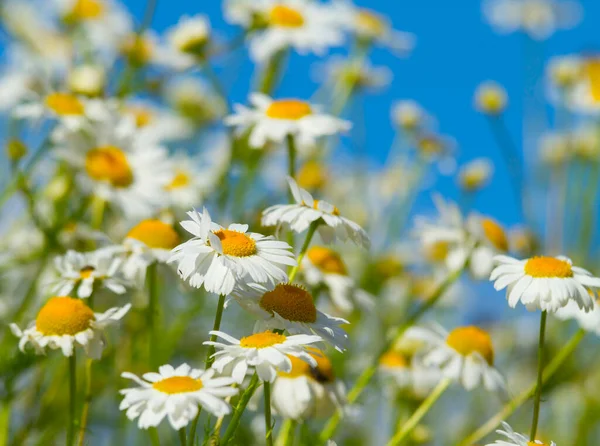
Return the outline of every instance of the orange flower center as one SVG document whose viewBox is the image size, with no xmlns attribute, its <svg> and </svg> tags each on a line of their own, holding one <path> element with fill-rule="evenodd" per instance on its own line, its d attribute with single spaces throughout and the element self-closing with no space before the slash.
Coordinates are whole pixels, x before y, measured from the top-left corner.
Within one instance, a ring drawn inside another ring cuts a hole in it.
<svg viewBox="0 0 600 446">
<path fill-rule="evenodd" d="M 108 181 L 113 187 L 120 188 L 124 188 L 130 186 L 133 182 L 133 173 L 124 152 L 115 146 L 107 145 L 90 150 L 86 155 L 85 166 L 86 171 L 91 178 L 98 181 Z"/>
<path fill-rule="evenodd" d="M 298 120 L 312 113 L 311 105 L 304 101 L 293 99 L 284 99 L 282 100 L 273 101 L 266 110 L 266 114 L 269 118 L 288 120 Z"/>
<path fill-rule="evenodd" d="M 279 376 L 290 378 L 296 378 L 304 376 L 323 384 L 330 383 L 335 380 L 335 375 L 331 361 L 329 360 L 321 350 L 313 347 L 307 347 L 307 352 L 314 358 L 317 363 L 317 367 L 312 367 L 306 362 L 294 356 L 288 355 L 288 357 L 292 363 L 292 369 L 289 373 L 283 372 L 278 372 Z"/>
<path fill-rule="evenodd" d="M 70 21 L 79 20 L 89 20 L 96 19 L 102 16 L 105 8 L 101 1 L 93 0 L 76 0 L 76 1 L 71 11 L 67 16 Z"/>
<path fill-rule="evenodd" d="M 275 312 L 285 319 L 290 321 L 310 323 L 314 323 L 317 318 L 317 311 L 311 295 L 302 287 L 290 284 L 278 284 L 273 290 L 265 293 L 261 298 L 259 303 L 260 307 L 266 311 L 273 313 Z"/>
<path fill-rule="evenodd" d="M 55 335 L 59 336 L 66 335 L 72 336 L 90 328 L 90 324 L 95 318 L 93 311 L 79 299 L 59 296 L 50 298 L 38 313 L 36 320 L 36 328 L 41 333 L 48 336 Z"/>
<path fill-rule="evenodd" d="M 538 278 L 565 278 L 572 277 L 573 273 L 571 265 L 569 262 L 552 257 L 540 256 L 531 258 L 525 263 L 525 273 L 530 276 Z"/>
<path fill-rule="evenodd" d="M 222 249 L 224 254 L 237 257 L 245 257 L 254 255 L 257 253 L 256 242 L 250 237 L 243 233 L 236 231 L 225 229 L 214 231 L 214 233 L 221 241 Z"/>
<path fill-rule="evenodd" d="M 478 353 L 486 360 L 488 364 L 493 365 L 494 359 L 494 352 L 491 340 L 491 338 L 487 332 L 475 326 L 467 326 L 454 329 L 448 336 L 446 340 L 447 345 L 454 349 L 463 356 L 467 356 L 473 353 Z"/>
<path fill-rule="evenodd" d="M 503 252 L 508 251 L 509 244 L 508 243 L 508 239 L 504 230 L 496 221 L 490 218 L 484 218 L 481 222 L 482 228 L 487 239 L 491 242 L 494 247 Z"/>
<path fill-rule="evenodd" d="M 279 4 L 274 6 L 271 10 L 269 16 L 269 23 L 276 26 L 290 28 L 296 28 L 304 26 L 304 18 L 302 14 L 297 10 L 287 6 Z"/>
<path fill-rule="evenodd" d="M 327 273 L 343 275 L 347 275 L 346 267 L 339 254 L 329 248 L 320 246 L 313 246 L 308 250 L 307 255 L 311 263 L 321 271 Z"/>
<path fill-rule="evenodd" d="M 541 443 L 533 441 L 530 441 L 526 444 L 529 446 L 547 446 L 547 444 L 545 443 Z"/>
<path fill-rule="evenodd" d="M 408 367 L 408 362 L 405 356 L 398 352 L 393 350 L 389 350 L 380 358 L 379 365 L 390 368 L 401 368 L 403 369 Z"/>
<path fill-rule="evenodd" d="M 592 98 L 594 102 L 600 102 L 600 58 L 595 58 L 587 61 L 586 67 L 588 78 L 590 85 Z"/>
<path fill-rule="evenodd" d="M 281 334 L 272 332 L 267 330 L 266 332 L 254 334 L 250 336 L 244 337 L 240 340 L 240 346 L 244 348 L 255 348 L 260 349 L 283 343 L 286 339 L 286 336 Z"/>
<path fill-rule="evenodd" d="M 83 115 L 84 111 L 84 107 L 80 100 L 74 95 L 66 93 L 52 93 L 45 97 L 45 105 L 57 114 L 61 116 L 74 115 Z"/>
<path fill-rule="evenodd" d="M 312 208 L 316 210 L 322 210 L 320 209 L 319 208 L 319 204 L 321 200 L 315 200 L 314 199 Z M 330 213 L 333 215 L 339 216 L 340 215 L 340 211 L 339 210 L 335 205 L 334 208 L 332 212 Z"/>
<path fill-rule="evenodd" d="M 173 190 L 185 187 L 189 185 L 191 181 L 190 176 L 185 172 L 181 170 L 177 170 L 175 175 L 170 183 L 166 187 L 167 190 Z"/>
<path fill-rule="evenodd" d="M 200 390 L 203 386 L 202 379 L 195 379 L 188 376 L 173 376 L 153 383 L 152 387 L 160 392 L 168 394 L 173 394 L 193 392 Z"/>
<path fill-rule="evenodd" d="M 126 238 L 132 238 L 142 242 L 149 247 L 170 250 L 179 244 L 180 240 L 179 236 L 172 226 L 156 219 L 149 219 L 142 221 L 131 229 L 126 236 Z"/>
</svg>

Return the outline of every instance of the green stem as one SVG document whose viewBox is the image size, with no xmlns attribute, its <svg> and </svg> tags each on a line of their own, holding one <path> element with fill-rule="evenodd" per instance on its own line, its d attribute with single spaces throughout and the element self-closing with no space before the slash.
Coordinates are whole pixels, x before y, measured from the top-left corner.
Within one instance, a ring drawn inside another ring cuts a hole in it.
<svg viewBox="0 0 600 446">
<path fill-rule="evenodd" d="M 70 398 L 69 411 L 69 421 L 66 442 L 67 446 L 71 446 L 74 444 L 74 440 L 76 428 L 76 395 L 77 389 L 76 366 L 76 350 L 74 349 L 71 356 L 68 358 L 69 364 L 69 394 Z"/>
<path fill-rule="evenodd" d="M 186 437 L 186 433 L 185 428 L 182 428 L 178 430 L 178 434 L 181 446 L 186 446 L 187 442 Z"/>
<path fill-rule="evenodd" d="M 105 200 L 95 195 L 92 200 L 92 213 L 91 224 L 93 229 L 101 229 L 104 214 L 105 204 Z"/>
<path fill-rule="evenodd" d="M 156 366 L 158 346 L 157 325 L 158 297 L 157 268 L 157 263 L 153 262 L 147 269 L 147 275 L 149 298 L 147 312 L 147 321 L 149 333 L 149 363 L 151 368 L 155 368 Z"/>
<path fill-rule="evenodd" d="M 459 443 L 458 446 L 470 446 L 477 443 L 499 426 L 501 422 L 507 419 L 520 407 L 533 396 L 538 385 L 536 382 L 509 402 L 495 415 L 479 428 Z M 586 333 L 584 329 L 579 329 L 573 336 L 561 349 L 553 358 L 543 372 L 542 384 L 546 384 L 562 366 L 582 340 Z"/>
<path fill-rule="evenodd" d="M 87 359 L 86 364 L 85 370 L 86 376 L 86 387 L 82 412 L 79 431 L 79 438 L 78 445 L 83 446 L 85 436 L 90 404 L 92 399 L 92 371 L 93 359 Z"/>
<path fill-rule="evenodd" d="M 296 429 L 297 424 L 296 420 L 287 418 L 283 424 L 280 430 L 277 438 L 275 442 L 275 446 L 291 446 L 293 443 L 293 439 L 294 433 Z"/>
<path fill-rule="evenodd" d="M 294 136 L 289 133 L 286 138 L 288 150 L 288 174 L 291 178 L 295 178 L 295 174 L 296 154 L 297 152 L 295 143 Z M 289 200 L 293 202 L 293 198 Z"/>
<path fill-rule="evenodd" d="M 270 95 L 274 89 L 276 83 L 279 77 L 280 72 L 283 64 L 284 59 L 287 53 L 287 50 L 281 50 L 273 55 L 267 64 L 261 78 L 260 85 L 258 91 L 265 94 Z"/>
<path fill-rule="evenodd" d="M 442 379 L 435 388 L 408 420 L 404 423 L 402 427 L 390 440 L 386 446 L 395 446 L 400 444 L 413 430 L 433 406 L 435 403 L 448 388 L 452 382 L 449 378 Z"/>
<path fill-rule="evenodd" d="M 3 404 L 0 410 L 0 445 L 4 446 L 8 445 L 8 437 L 10 424 L 11 410 L 11 401 L 8 397 Z"/>
<path fill-rule="evenodd" d="M 257 374 L 255 373 L 252 378 L 247 389 L 242 395 L 234 411 L 231 421 L 229 423 L 220 443 L 220 445 L 225 446 L 231 441 L 237 429 L 244 411 L 251 398 L 260 384 Z"/>
<path fill-rule="evenodd" d="M 579 250 L 582 263 L 585 265 L 589 257 L 590 247 L 594 233 L 594 224 L 596 208 L 595 203 L 597 202 L 598 190 L 598 182 L 600 175 L 600 167 L 595 163 L 591 168 L 590 175 L 588 179 L 587 188 L 584 194 L 583 201 L 583 212 L 581 229 L 580 234 Z"/>
<path fill-rule="evenodd" d="M 273 440 L 272 435 L 273 429 L 271 411 L 271 386 L 270 382 L 264 381 L 264 403 L 265 423 L 265 427 L 266 431 L 265 436 L 266 446 L 273 446 Z"/>
<path fill-rule="evenodd" d="M 543 378 L 544 356 L 543 358 L 547 314 L 546 310 L 541 312 L 538 352 L 538 366 L 537 381 L 534 399 L 533 417 L 532 422 L 530 439 L 535 442 L 539 418 L 540 406 L 543 383 Z"/>
<path fill-rule="evenodd" d="M 295 278 L 301 265 L 303 259 L 307 251 L 311 241 L 317 228 L 321 221 L 317 220 L 317 221 L 312 222 L 309 228 L 304 242 L 300 252 L 297 258 L 297 265 L 293 267 L 289 275 L 289 282 L 291 283 Z"/>
<path fill-rule="evenodd" d="M 152 446 L 160 446 L 160 441 L 157 428 L 153 427 L 152 427 L 148 429 L 148 431 Z"/>
</svg>

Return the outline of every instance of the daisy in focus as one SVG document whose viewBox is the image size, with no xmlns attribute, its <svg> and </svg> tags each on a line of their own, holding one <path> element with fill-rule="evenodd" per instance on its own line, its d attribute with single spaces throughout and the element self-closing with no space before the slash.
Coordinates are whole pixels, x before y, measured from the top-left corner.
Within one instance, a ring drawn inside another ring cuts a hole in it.
<svg viewBox="0 0 600 446">
<path fill-rule="evenodd" d="M 423 360 L 424 365 L 432 367 L 438 367 L 443 375 L 459 383 L 467 390 L 472 390 L 480 385 L 491 391 L 505 393 L 505 382 L 501 375 L 494 367 L 494 350 L 490 336 L 486 331 L 474 326 L 459 327 L 448 333 L 442 328 L 438 326 L 431 329 L 419 327 L 412 327 L 406 332 L 405 339 L 422 341 L 425 345 Z"/>
<path fill-rule="evenodd" d="M 230 294 L 235 287 L 254 282 L 259 283 L 277 283 L 287 280 L 287 274 L 282 268 L 286 266 L 295 266 L 296 262 L 288 244 L 277 240 L 270 236 L 266 237 L 258 233 L 248 232 L 248 225 L 232 224 L 225 228 L 213 222 L 206 207 L 201 214 L 194 210 L 187 213 L 192 220 L 181 221 L 181 226 L 195 237 L 174 248 L 168 263 L 176 263 L 179 275 L 184 280 L 189 281 L 190 285 L 196 288 L 204 287 L 207 291 L 222 295 Z"/>
<path fill-rule="evenodd" d="M 103 331 L 106 327 L 119 321 L 130 309 L 130 304 L 120 307 L 112 308 L 103 313 L 95 313 L 80 299 L 63 296 L 56 296 L 49 299 L 39 311 L 35 320 L 25 330 L 21 330 L 15 323 L 9 325 L 14 335 L 20 338 L 19 345 L 20 350 L 24 352 L 27 344 L 31 343 L 37 354 L 45 354 L 46 348 L 53 349 L 61 349 L 64 356 L 73 356 L 74 347 L 78 345 L 83 347 L 88 357 L 95 359 L 100 359 L 105 344 Z"/>
<path fill-rule="evenodd" d="M 508 289 L 506 294 L 509 306 L 513 308 L 520 302 L 526 306 L 530 312 L 539 309 L 543 311 L 555 312 L 571 301 L 575 302 L 579 308 L 588 311 L 593 308 L 594 302 L 592 295 L 595 289 L 600 288 L 600 278 L 594 277 L 588 270 L 572 265 L 572 261 L 566 257 L 553 257 L 541 256 L 520 260 L 506 256 L 496 256 L 494 259 L 497 265 L 491 274 L 490 279 L 493 283 L 496 290 Z"/>
<path fill-rule="evenodd" d="M 251 108 L 238 104 L 234 105 L 234 114 L 226 117 L 224 121 L 227 125 L 235 127 L 237 133 L 241 135 L 250 129 L 249 143 L 250 147 L 258 149 L 264 147 L 269 142 L 280 144 L 284 143 L 287 136 L 292 136 L 300 148 L 307 148 L 315 145 L 318 138 L 337 134 L 351 129 L 351 123 L 321 112 L 318 106 L 299 99 L 283 99 L 275 100 L 261 93 L 254 93 L 249 96 Z"/>
<path fill-rule="evenodd" d="M 80 253 L 76 251 L 70 250 L 64 256 L 56 257 L 54 263 L 56 269 L 60 276 L 57 282 L 52 289 L 52 294 L 63 296 L 69 295 L 76 288 L 77 297 L 82 298 L 88 298 L 94 290 L 94 286 L 102 286 L 117 294 L 125 294 L 127 282 L 121 274 L 121 260 L 110 256 L 104 255 L 100 252 Z"/>
<path fill-rule="evenodd" d="M 350 323 L 344 319 L 330 316 L 318 310 L 315 305 L 311 294 L 303 287 L 287 283 L 280 283 L 274 286 L 265 286 L 257 284 L 250 284 L 245 287 L 236 289 L 232 295 L 241 306 L 258 318 L 254 331 L 258 332 L 268 330 L 286 330 L 293 335 L 297 334 L 316 335 L 320 337 L 339 351 L 344 351 L 348 340 L 348 335 L 340 326 Z"/>
<path fill-rule="evenodd" d="M 263 226 L 287 226 L 295 232 L 300 233 L 308 229 L 312 223 L 319 222 L 317 229 L 324 243 L 331 243 L 337 239 L 344 241 L 349 239 L 358 245 L 368 249 L 370 245 L 370 239 L 366 232 L 356 223 L 340 215 L 339 209 L 330 203 L 320 200 L 315 200 L 310 193 L 299 187 L 292 178 L 288 177 L 289 186 L 296 203 L 290 204 L 274 205 L 264 210 L 261 221 Z"/>
<path fill-rule="evenodd" d="M 497 440 L 493 443 L 490 443 L 485 446 L 537 446 L 535 445 L 544 446 L 556 446 L 556 443 L 552 441 L 549 445 L 539 440 L 530 440 L 529 437 L 515 432 L 509 424 L 505 422 L 502 422 L 503 430 L 497 430 L 496 432 L 507 439 L 505 440 Z"/>
<path fill-rule="evenodd" d="M 119 392 L 125 396 L 118 409 L 126 411 L 127 417 L 131 420 L 138 419 L 138 428 L 145 429 L 158 426 L 166 416 L 173 429 L 178 430 L 188 425 L 197 416 L 199 406 L 211 414 L 217 416 L 223 416 L 231 413 L 231 406 L 223 399 L 238 394 L 238 389 L 231 387 L 233 380 L 228 377 L 213 377 L 215 372 L 212 368 L 206 371 L 191 368 L 187 363 L 175 368 L 170 365 L 161 366 L 158 373 L 152 372 L 144 374 L 141 379 L 132 373 L 125 372 L 120 375 L 124 378 L 131 379 L 140 386 L 124 389 Z"/>
<path fill-rule="evenodd" d="M 288 357 L 292 356 L 306 362 L 312 366 L 316 366 L 316 361 L 306 351 L 305 345 L 323 341 L 320 336 L 302 334 L 289 336 L 269 331 L 254 334 L 244 337 L 239 340 L 221 331 L 211 331 L 209 335 L 215 335 L 225 340 L 227 343 L 207 341 L 203 344 L 215 346 L 217 351 L 213 356 L 215 360 L 212 366 L 222 375 L 224 367 L 232 367 L 231 376 L 238 385 L 242 383 L 249 368 L 254 368 L 258 376 L 262 381 L 271 383 L 275 380 L 278 371 L 290 372 L 292 368 L 292 362 Z"/>
</svg>

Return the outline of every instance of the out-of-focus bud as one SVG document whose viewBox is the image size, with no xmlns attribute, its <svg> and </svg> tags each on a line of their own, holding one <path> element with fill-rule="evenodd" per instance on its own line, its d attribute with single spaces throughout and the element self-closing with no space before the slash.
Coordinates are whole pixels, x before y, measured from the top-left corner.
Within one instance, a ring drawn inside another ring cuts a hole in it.
<svg viewBox="0 0 600 446">
<path fill-rule="evenodd" d="M 28 151 L 27 147 L 21 140 L 17 139 L 12 139 L 7 142 L 6 148 L 6 153 L 9 160 L 13 162 L 17 162 L 22 158 L 27 155 Z"/>
<path fill-rule="evenodd" d="M 508 100 L 506 90 L 499 84 L 492 81 L 486 81 L 478 86 L 475 93 L 475 103 L 476 109 L 485 114 L 494 115 L 499 115 L 505 110 Z"/>
<path fill-rule="evenodd" d="M 581 58 L 574 56 L 566 56 L 562 57 L 558 57 L 550 61 L 548 68 L 548 71 L 551 82 L 559 88 L 568 88 L 576 84 L 580 79 L 583 73 L 583 68 Z"/>
<path fill-rule="evenodd" d="M 462 189 L 469 192 L 473 192 L 481 189 L 488 184 L 493 174 L 493 164 L 488 158 L 478 158 L 462 166 L 459 173 L 459 184 Z"/>
<path fill-rule="evenodd" d="M 170 105 L 182 115 L 197 124 L 201 125 L 219 118 L 225 115 L 226 111 L 226 106 L 222 99 L 217 95 L 206 85 L 197 79 L 193 78 L 184 78 L 167 86 L 166 97 Z"/>
<path fill-rule="evenodd" d="M 565 164 L 572 156 L 571 144 L 569 135 L 558 133 L 552 133 L 545 135 L 541 138 L 540 147 L 540 157 L 543 162 L 551 166 L 560 166 Z"/>
<path fill-rule="evenodd" d="M 574 131 L 572 135 L 571 141 L 573 154 L 584 161 L 591 162 L 600 162 L 600 131 L 594 126 L 585 126 Z"/>
<path fill-rule="evenodd" d="M 69 75 L 68 82 L 70 90 L 74 93 L 90 97 L 102 96 L 106 80 L 106 74 L 102 66 L 86 64 L 74 68 Z"/>
<path fill-rule="evenodd" d="M 327 180 L 327 171 L 323 165 L 317 161 L 311 160 L 302 165 L 298 171 L 296 177 L 299 186 L 310 191 L 318 190 L 324 186 Z"/>
<path fill-rule="evenodd" d="M 450 139 L 433 133 L 419 135 L 416 148 L 420 155 L 425 159 L 430 160 L 442 157 L 450 152 L 452 143 Z"/>
<path fill-rule="evenodd" d="M 71 187 L 71 183 L 69 179 L 66 175 L 56 175 L 48 184 L 44 192 L 45 196 L 52 200 L 56 201 L 61 199 L 65 197 Z"/>
<path fill-rule="evenodd" d="M 204 55 L 210 36 L 210 26 L 207 20 L 202 16 L 194 16 L 181 21 L 169 34 L 168 38 L 172 46 L 182 52 L 201 57 Z"/>
<path fill-rule="evenodd" d="M 125 38 L 120 48 L 121 54 L 129 60 L 132 65 L 137 66 L 142 66 L 148 63 L 151 59 L 154 53 L 154 46 L 151 40 L 145 35 L 132 34 Z"/>
<path fill-rule="evenodd" d="M 420 105 L 414 101 L 410 100 L 402 100 L 395 104 L 392 109 L 392 120 L 400 129 L 407 131 L 413 131 L 419 128 L 422 124 L 425 117 L 425 113 Z"/>
<path fill-rule="evenodd" d="M 533 232 L 526 227 L 518 226 L 510 230 L 509 235 L 510 250 L 522 257 L 529 257 L 538 251 L 539 244 Z"/>
</svg>

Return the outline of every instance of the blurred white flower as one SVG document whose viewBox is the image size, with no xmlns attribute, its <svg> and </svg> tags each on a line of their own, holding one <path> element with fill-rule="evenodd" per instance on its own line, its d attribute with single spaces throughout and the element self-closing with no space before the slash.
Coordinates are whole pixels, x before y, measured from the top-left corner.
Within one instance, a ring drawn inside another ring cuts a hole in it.
<svg viewBox="0 0 600 446">
<path fill-rule="evenodd" d="M 187 16 L 183 15 L 179 20 L 177 24 L 166 31 L 166 43 L 156 48 L 156 62 L 178 70 L 184 70 L 200 63 L 204 56 L 209 44 L 211 30 L 209 20 L 203 15 Z"/>
<path fill-rule="evenodd" d="M 549 445 L 539 440 L 530 440 L 530 437 L 515 432 L 508 423 L 502 421 L 503 430 L 497 430 L 496 432 L 508 440 L 497 440 L 493 443 L 490 443 L 485 446 L 537 446 L 535 445 L 544 446 L 556 446 L 556 443 L 552 441 Z"/>
<path fill-rule="evenodd" d="M 563 307 L 558 310 L 554 313 L 555 317 L 562 320 L 569 320 L 573 319 L 585 330 L 600 336 L 600 306 L 597 300 L 597 296 L 595 294 L 594 297 L 593 308 L 588 312 L 580 308 L 575 301 L 570 301 Z"/>
<path fill-rule="evenodd" d="M 486 186 L 490 181 L 493 174 L 494 168 L 493 164 L 489 158 L 477 158 L 463 165 L 460 170 L 458 175 L 460 187 L 467 191 L 476 191 Z"/>
</svg>

